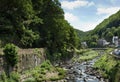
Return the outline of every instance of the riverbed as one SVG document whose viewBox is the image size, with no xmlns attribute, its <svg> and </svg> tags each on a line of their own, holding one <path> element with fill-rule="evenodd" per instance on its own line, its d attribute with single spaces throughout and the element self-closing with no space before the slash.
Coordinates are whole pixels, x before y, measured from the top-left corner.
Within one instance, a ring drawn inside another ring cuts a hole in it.
<svg viewBox="0 0 120 82">
<path fill-rule="evenodd" d="M 93 69 L 93 66 L 96 61 L 96 59 L 97 61 L 99 57 L 97 57 L 91 60 L 87 61 L 86 61 L 82 63 L 77 63 L 79 62 L 72 63 L 70 66 L 69 64 L 67 68 L 68 70 L 68 74 L 67 72 L 68 76 L 66 77 L 67 81 L 68 82 L 106 82 L 104 80 L 97 71 Z"/>
</svg>

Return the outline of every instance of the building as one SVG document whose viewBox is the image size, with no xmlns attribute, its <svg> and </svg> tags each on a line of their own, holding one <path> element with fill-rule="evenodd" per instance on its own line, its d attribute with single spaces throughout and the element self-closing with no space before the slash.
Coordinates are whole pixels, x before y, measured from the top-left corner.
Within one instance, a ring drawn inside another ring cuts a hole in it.
<svg viewBox="0 0 120 82">
<path fill-rule="evenodd" d="M 120 38 L 118 41 L 118 46 L 120 49 Z"/>
<path fill-rule="evenodd" d="M 106 46 L 110 44 L 110 42 L 108 42 L 104 39 L 99 39 L 98 41 L 98 45 L 101 46 Z"/>
<path fill-rule="evenodd" d="M 115 46 L 116 47 L 120 46 L 119 45 L 119 40 L 118 36 L 113 36 L 112 41 L 112 42 Z"/>
<path fill-rule="evenodd" d="M 120 49 L 115 49 L 113 52 L 113 54 L 118 55 L 120 55 Z"/>
<path fill-rule="evenodd" d="M 87 47 L 87 43 L 85 42 L 81 42 L 82 47 L 85 48 Z"/>
</svg>

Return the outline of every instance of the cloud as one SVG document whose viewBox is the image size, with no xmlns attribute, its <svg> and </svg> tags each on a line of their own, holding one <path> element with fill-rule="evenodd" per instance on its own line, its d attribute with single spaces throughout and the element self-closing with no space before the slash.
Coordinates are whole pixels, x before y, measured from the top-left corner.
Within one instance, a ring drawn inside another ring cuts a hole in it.
<svg viewBox="0 0 120 82">
<path fill-rule="evenodd" d="M 100 19 L 95 21 L 91 21 L 85 22 L 81 20 L 80 19 L 79 17 L 71 13 L 67 12 L 65 14 L 65 18 L 70 24 L 72 26 L 77 29 L 84 31 L 88 31 L 95 28 L 97 24 L 98 25 L 104 18 L 104 17 Z"/>
<path fill-rule="evenodd" d="M 97 18 L 96 20 L 92 21 L 85 21 L 87 22 L 80 20 L 80 18 L 71 13 L 67 12 L 66 14 L 65 12 L 65 18 L 70 24 L 72 26 L 77 29 L 84 31 L 88 31 L 94 29 L 99 23 L 103 21 L 105 17 L 103 17 L 105 16 L 101 17 L 101 19 Z"/>
<path fill-rule="evenodd" d="M 79 29 L 83 31 L 88 31 L 93 29 L 102 21 L 96 21 L 98 22 L 94 21 L 93 21 L 91 22 L 82 22 L 74 25 L 74 29 L 75 28 Z"/>
<path fill-rule="evenodd" d="M 66 12 L 65 15 L 65 19 L 69 21 L 71 23 L 76 22 L 74 21 L 78 21 L 78 17 L 72 14 L 73 13 Z"/>
<path fill-rule="evenodd" d="M 111 3 L 114 4 L 117 2 L 119 2 L 119 0 L 110 0 Z"/>
<path fill-rule="evenodd" d="M 111 15 L 115 13 L 119 10 L 120 10 L 120 7 L 114 7 L 104 8 L 100 7 L 102 8 L 97 8 L 97 13 L 98 15 L 102 15 L 102 14 L 110 16 Z"/>
<path fill-rule="evenodd" d="M 94 2 L 89 2 L 85 0 L 76 0 L 72 1 L 62 1 L 61 3 L 63 8 L 72 10 L 73 9 L 85 6 L 90 6 L 94 5 Z"/>
<path fill-rule="evenodd" d="M 90 2 L 88 5 L 88 6 L 92 6 L 96 4 L 94 2 Z"/>
<path fill-rule="evenodd" d="M 92 21 L 88 22 L 84 22 L 78 19 L 80 17 L 78 17 L 71 13 L 67 12 L 65 14 L 65 18 L 70 24 L 72 26 L 77 29 L 84 31 L 87 31 L 95 28 L 95 26 L 101 22 L 101 20 L 90 22 Z"/>
</svg>

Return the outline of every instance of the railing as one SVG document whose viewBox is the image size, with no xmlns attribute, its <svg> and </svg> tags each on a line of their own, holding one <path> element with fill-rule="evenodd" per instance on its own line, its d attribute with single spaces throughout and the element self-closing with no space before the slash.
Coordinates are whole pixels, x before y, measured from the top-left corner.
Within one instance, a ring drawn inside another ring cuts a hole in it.
<svg viewBox="0 0 120 82">
<path fill-rule="evenodd" d="M 107 48 L 90 48 L 93 50 L 107 50 Z"/>
</svg>

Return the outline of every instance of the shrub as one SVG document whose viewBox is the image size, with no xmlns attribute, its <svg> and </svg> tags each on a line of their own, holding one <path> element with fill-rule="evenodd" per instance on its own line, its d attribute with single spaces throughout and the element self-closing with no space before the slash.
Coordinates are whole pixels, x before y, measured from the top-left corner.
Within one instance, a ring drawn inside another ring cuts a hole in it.
<svg viewBox="0 0 120 82">
<path fill-rule="evenodd" d="M 58 77 L 51 77 L 50 80 L 52 81 L 56 81 L 61 79 Z"/>
<path fill-rule="evenodd" d="M 36 82 L 35 79 L 36 78 L 28 78 L 28 79 L 23 82 Z"/>
<path fill-rule="evenodd" d="M 47 73 L 45 71 L 41 71 L 41 74 L 45 75 Z"/>
<path fill-rule="evenodd" d="M 43 68 L 47 70 L 50 70 L 51 66 L 52 67 L 50 62 L 51 61 L 47 60 L 41 64 L 41 68 Z"/>
<path fill-rule="evenodd" d="M 4 82 L 7 82 L 7 77 L 5 73 L 6 72 L 2 72 L 0 80 Z"/>
<path fill-rule="evenodd" d="M 13 66 L 15 66 L 18 62 L 18 58 L 17 47 L 13 44 L 7 44 L 4 48 L 3 52 L 4 52 L 5 57 L 7 61 L 7 64 Z"/>
<path fill-rule="evenodd" d="M 58 74 L 59 76 L 63 76 L 64 77 L 66 73 L 66 71 L 61 68 L 58 67 L 57 70 L 59 73 Z"/>
<path fill-rule="evenodd" d="M 19 82 L 20 77 L 19 73 L 15 72 L 12 72 L 10 75 L 10 79 L 16 82 Z"/>
</svg>

